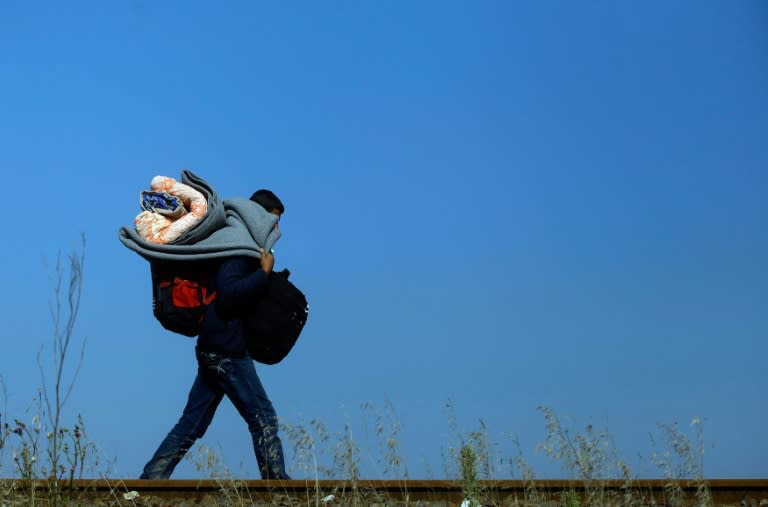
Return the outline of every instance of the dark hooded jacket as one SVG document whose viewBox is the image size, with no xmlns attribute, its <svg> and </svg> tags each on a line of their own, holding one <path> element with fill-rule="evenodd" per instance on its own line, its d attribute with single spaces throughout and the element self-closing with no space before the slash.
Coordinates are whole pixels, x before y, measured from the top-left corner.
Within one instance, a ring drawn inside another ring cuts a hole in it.
<svg viewBox="0 0 768 507">
<path fill-rule="evenodd" d="M 246 257 L 231 257 L 222 260 L 212 274 L 211 289 L 216 290 L 216 298 L 213 304 L 208 306 L 205 317 L 197 342 L 198 350 L 220 353 L 230 357 L 240 358 L 248 355 L 244 332 L 243 319 L 250 304 L 264 292 L 269 275 L 262 270 L 257 259 Z"/>
</svg>

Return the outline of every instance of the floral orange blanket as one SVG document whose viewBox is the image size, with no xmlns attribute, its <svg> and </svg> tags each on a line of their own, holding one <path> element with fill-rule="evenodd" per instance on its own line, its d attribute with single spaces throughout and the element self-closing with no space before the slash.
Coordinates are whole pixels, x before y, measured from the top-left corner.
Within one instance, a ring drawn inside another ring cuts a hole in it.
<svg viewBox="0 0 768 507">
<path fill-rule="evenodd" d="M 145 240 L 152 243 L 161 244 L 171 243 L 198 224 L 206 214 L 207 208 L 207 202 L 202 193 L 187 185 L 177 181 L 173 178 L 164 176 L 157 176 L 152 179 L 150 187 L 151 192 L 142 192 L 140 199 L 144 210 L 135 217 L 134 224 L 139 235 Z M 172 200 L 177 197 L 177 201 Z"/>
</svg>

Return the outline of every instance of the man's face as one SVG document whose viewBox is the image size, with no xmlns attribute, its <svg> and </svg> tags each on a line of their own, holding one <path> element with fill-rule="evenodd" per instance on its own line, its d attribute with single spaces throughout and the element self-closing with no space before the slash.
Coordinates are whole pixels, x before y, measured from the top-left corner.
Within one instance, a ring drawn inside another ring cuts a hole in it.
<svg viewBox="0 0 768 507">
<path fill-rule="evenodd" d="M 282 215 L 282 212 L 276 208 L 273 208 L 270 212 L 278 217 L 278 221 L 275 223 L 274 228 L 278 228 L 281 215 Z"/>
</svg>

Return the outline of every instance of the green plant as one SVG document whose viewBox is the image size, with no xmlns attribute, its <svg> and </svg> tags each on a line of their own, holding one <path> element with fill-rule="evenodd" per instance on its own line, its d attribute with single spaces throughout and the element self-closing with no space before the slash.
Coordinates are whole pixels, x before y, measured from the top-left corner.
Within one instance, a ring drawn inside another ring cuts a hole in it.
<svg viewBox="0 0 768 507">
<path fill-rule="evenodd" d="M 313 501 L 315 505 L 319 506 L 323 497 L 319 484 L 320 479 L 331 475 L 331 471 L 320 464 L 321 455 L 324 451 L 323 447 L 331 439 L 325 425 L 314 419 L 307 424 L 301 422 L 295 425 L 285 423 L 281 424 L 286 440 L 292 444 L 292 458 L 290 462 L 289 469 L 291 477 L 304 476 L 313 479 L 315 487 Z M 307 475 L 301 474 L 302 470 Z"/>
<path fill-rule="evenodd" d="M 563 425 L 555 413 L 548 407 L 540 406 L 539 410 L 544 414 L 547 432 L 545 442 L 537 446 L 537 450 L 542 451 L 554 461 L 562 463 L 563 470 L 568 474 L 570 479 L 580 481 L 584 488 L 584 502 L 586 506 L 603 505 L 617 501 L 605 486 L 607 480 L 618 478 L 616 472 L 628 473 L 628 467 L 620 461 L 611 437 L 607 431 L 596 431 L 591 424 L 586 426 L 583 432 L 572 435 L 569 429 Z M 568 501 L 574 502 L 575 491 L 571 491 Z"/>
<path fill-rule="evenodd" d="M 526 505 L 542 505 L 545 500 L 536 483 L 536 475 L 532 466 L 525 460 L 519 440 L 516 436 L 510 436 L 517 453 L 509 460 L 509 462 L 512 477 L 515 477 L 515 472 L 516 468 L 520 473 L 520 477 L 524 484 L 524 494 L 523 503 Z M 515 504 L 520 504 L 519 499 L 515 498 Z"/>
<path fill-rule="evenodd" d="M 406 481 L 409 477 L 407 466 L 402 456 L 401 445 L 401 426 L 392 403 L 387 400 L 382 411 L 372 403 L 366 402 L 360 405 L 365 416 L 373 416 L 373 420 L 375 439 L 375 445 L 378 451 L 375 461 L 379 468 L 380 472 L 384 478 L 395 479 Z"/>
<path fill-rule="evenodd" d="M 325 479 L 333 476 L 333 471 L 330 467 L 323 464 L 326 449 L 332 437 L 324 424 L 316 419 L 312 419 L 307 423 L 301 421 L 297 424 L 282 423 L 281 427 L 286 435 L 286 440 L 291 444 L 292 452 L 289 466 L 289 470 L 292 476 L 309 477 L 315 480 Z"/>
<path fill-rule="evenodd" d="M 488 430 L 483 419 L 478 420 L 479 428 L 468 433 L 459 429 L 453 405 L 450 401 L 444 405 L 448 419 L 448 426 L 450 431 L 448 448 L 442 451 L 445 475 L 448 477 L 461 476 L 461 450 L 468 445 L 473 449 L 476 459 L 477 477 L 482 480 L 489 480 L 494 478 L 495 471 L 494 460 L 494 450 L 495 444 L 491 443 L 488 437 Z"/>
<path fill-rule="evenodd" d="M 448 416 L 448 425 L 452 435 L 452 443 L 447 450 L 448 462 L 445 466 L 446 473 L 448 477 L 457 475 L 461 483 L 465 501 L 473 507 L 489 500 L 487 496 L 488 492 L 482 485 L 480 481 L 493 479 L 497 470 L 494 464 L 494 449 L 495 445 L 490 442 L 486 425 L 482 419 L 478 420 L 479 428 L 466 434 L 459 429 L 452 403 L 449 401 L 445 406 Z M 445 461 L 445 450 L 443 456 Z"/>
<path fill-rule="evenodd" d="M 478 480 L 478 457 L 471 445 L 466 444 L 461 447 L 460 454 L 460 465 L 462 485 L 462 493 L 463 497 L 470 507 L 479 507 L 480 503 L 479 499 L 481 491 L 480 484 Z"/>
<path fill-rule="evenodd" d="M 7 387 L 3 378 L 0 374 L 0 391 L 2 394 L 2 412 L 0 412 L 0 477 L 4 477 L 3 467 L 5 460 L 5 451 L 7 446 L 7 442 L 11 433 L 11 428 L 8 422 L 4 418 L 8 412 L 7 407 Z M 0 485 L 0 500 L 11 496 L 13 485 L 3 481 Z"/>
<path fill-rule="evenodd" d="M 673 506 L 682 505 L 684 492 L 681 485 L 686 482 L 693 482 L 696 486 L 696 496 L 698 505 L 708 507 L 713 505 L 711 494 L 704 478 L 704 441 L 702 420 L 698 417 L 694 417 L 691 421 L 689 426 L 693 434 L 692 439 L 679 429 L 677 423 L 659 425 L 665 444 L 664 450 L 654 452 L 652 459 L 661 470 L 666 481 L 665 488 L 668 503 Z M 652 435 L 652 440 L 656 446 L 655 440 Z"/>
<path fill-rule="evenodd" d="M 400 485 L 400 494 L 406 506 L 410 504 L 410 498 L 407 481 L 409 477 L 408 468 L 402 455 L 401 446 L 401 425 L 394 406 L 388 399 L 381 410 L 371 402 L 361 404 L 365 422 L 366 430 L 369 424 L 369 417 L 373 415 L 373 424 L 375 439 L 375 445 L 369 445 L 368 448 L 376 448 L 378 452 L 373 460 L 379 472 L 383 478 L 398 480 Z"/>
<path fill-rule="evenodd" d="M 3 378 L 0 374 L 0 392 L 2 393 L 3 407 L 2 412 L 0 412 L 0 472 L 2 472 L 3 458 L 6 442 L 10 433 L 10 426 L 4 419 L 5 414 L 7 414 L 7 387 Z"/>
<path fill-rule="evenodd" d="M 207 473 L 211 479 L 215 480 L 219 488 L 219 492 L 220 498 L 215 498 L 209 499 L 218 505 L 220 499 L 221 505 L 232 506 L 244 506 L 253 504 L 253 499 L 247 485 L 241 480 L 236 479 L 230 469 L 224 464 L 219 455 L 212 449 L 204 444 L 200 444 L 195 453 L 188 453 L 185 459 L 191 459 L 196 469 Z"/>
<path fill-rule="evenodd" d="M 13 420 L 15 427 L 11 431 L 18 436 L 21 442 L 20 447 L 13 454 L 13 459 L 20 477 L 28 484 L 33 480 L 39 477 L 39 471 L 40 464 L 38 459 L 40 444 L 40 434 L 41 432 L 40 417 L 37 415 L 32 418 L 32 424 L 28 425 L 18 419 Z"/>
<path fill-rule="evenodd" d="M 50 366 L 53 370 L 53 378 L 50 382 L 46 377 L 46 369 L 41 359 L 42 347 L 37 359 L 41 377 L 43 399 L 50 428 L 49 438 L 50 444 L 47 449 L 50 471 L 58 477 L 62 476 L 67 472 L 60 464 L 62 458 L 64 442 L 64 433 L 61 429 L 63 410 L 71 394 L 83 361 L 85 349 L 85 338 L 81 344 L 80 359 L 74 367 L 74 372 L 66 380 L 64 371 L 68 365 L 67 357 L 70 348 L 73 344 L 74 330 L 80 307 L 83 283 L 85 237 L 81 237 L 81 251 L 75 251 L 69 255 L 67 269 L 62 266 L 61 254 L 57 258 L 54 279 L 54 299 L 50 308 L 53 325 L 53 331 Z M 62 301 L 64 289 L 64 276 L 68 277 L 66 287 L 66 302 Z"/>
<path fill-rule="evenodd" d="M 70 428 L 63 424 L 64 410 L 73 389 L 84 358 L 85 340 L 81 344 L 79 361 L 71 366 L 69 356 L 74 344 L 74 331 L 79 312 L 83 283 L 85 239 L 82 235 L 80 249 L 76 249 L 64 260 L 59 252 L 52 277 L 53 287 L 53 298 L 49 306 L 53 326 L 50 361 L 44 361 L 43 345 L 37 353 L 37 363 L 40 375 L 41 385 L 34 400 L 31 418 L 26 422 L 16 417 L 10 425 L 7 415 L 0 431 L 0 452 L 9 445 L 9 437 L 14 436 L 16 444 L 12 456 L 15 469 L 25 486 L 26 503 L 33 506 L 40 501 L 53 506 L 66 505 L 72 501 L 74 492 L 71 486 L 75 478 L 81 478 L 90 458 L 95 456 L 95 446 L 87 441 L 83 419 L 79 414 L 76 423 Z M 37 488 L 33 481 L 45 478 L 46 497 L 39 497 Z"/>
<path fill-rule="evenodd" d="M 347 499 L 353 506 L 358 506 L 364 504 L 364 493 L 361 489 L 360 484 L 360 473 L 359 448 L 353 437 L 351 425 L 347 421 L 344 425 L 343 431 L 336 434 L 336 439 L 332 446 L 333 452 L 333 463 L 332 467 L 338 478 L 349 482 L 351 490 Z M 343 486 L 338 493 L 342 496 L 347 497 L 346 486 Z"/>
<path fill-rule="evenodd" d="M 566 490 L 561 493 L 560 504 L 561 507 L 581 507 L 581 500 L 578 494 L 573 490 Z"/>
</svg>

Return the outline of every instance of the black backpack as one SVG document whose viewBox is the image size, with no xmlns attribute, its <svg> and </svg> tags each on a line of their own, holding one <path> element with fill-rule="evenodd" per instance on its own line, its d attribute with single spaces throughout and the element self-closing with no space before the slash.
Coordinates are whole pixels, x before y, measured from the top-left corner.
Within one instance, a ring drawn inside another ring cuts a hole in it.
<svg viewBox="0 0 768 507">
<path fill-rule="evenodd" d="M 173 332 L 190 337 L 194 337 L 198 335 L 204 318 L 207 306 L 215 300 L 216 292 L 209 290 L 209 268 L 206 264 L 201 262 L 175 261 L 171 262 L 151 261 L 151 270 L 153 297 L 153 314 L 163 327 Z"/>
<path fill-rule="evenodd" d="M 305 325 L 308 315 L 308 304 L 305 296 L 288 278 L 290 272 L 285 270 L 280 272 L 273 272 L 268 280 L 265 293 L 254 302 L 244 319 L 246 344 L 251 358 L 261 363 L 268 364 L 276 364 L 286 357 L 295 344 Z"/>
</svg>

